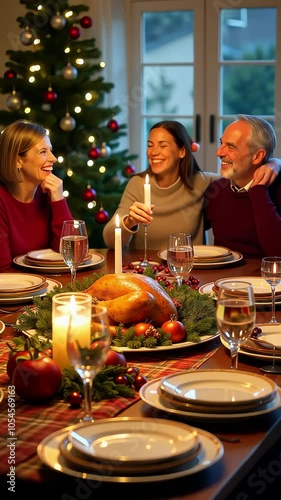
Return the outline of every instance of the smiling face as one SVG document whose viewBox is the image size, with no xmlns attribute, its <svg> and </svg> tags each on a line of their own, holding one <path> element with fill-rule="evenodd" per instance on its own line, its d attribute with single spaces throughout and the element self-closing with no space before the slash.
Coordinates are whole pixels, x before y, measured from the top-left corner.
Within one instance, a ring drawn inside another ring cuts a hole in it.
<svg viewBox="0 0 281 500">
<path fill-rule="evenodd" d="M 179 169 L 180 159 L 185 156 L 185 148 L 179 148 L 173 137 L 165 128 L 159 127 L 160 128 L 155 128 L 150 131 L 147 144 L 147 151 L 146 151 L 148 160 L 153 173 L 157 176 L 157 180 L 158 184 L 164 187 L 169 186 L 177 180 L 179 176 Z"/>
<path fill-rule="evenodd" d="M 41 184 L 44 179 L 51 173 L 53 169 L 53 165 L 58 159 L 53 155 L 52 150 L 52 146 L 49 138 L 47 135 L 42 139 L 34 146 L 27 151 L 23 156 L 19 154 L 17 163 L 19 168 L 21 168 L 22 179 L 36 184 Z"/>
</svg>

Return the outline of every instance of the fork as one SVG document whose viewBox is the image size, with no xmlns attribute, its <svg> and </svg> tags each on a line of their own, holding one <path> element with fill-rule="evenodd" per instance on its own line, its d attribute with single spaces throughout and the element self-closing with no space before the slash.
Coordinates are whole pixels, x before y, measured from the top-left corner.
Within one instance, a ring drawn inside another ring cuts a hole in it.
<svg viewBox="0 0 281 500">
<path fill-rule="evenodd" d="M 0 312 L 4 314 L 11 314 L 19 312 L 23 309 L 21 305 L 20 307 L 19 307 L 15 309 L 9 310 L 1 308 L 0 307 Z"/>
</svg>

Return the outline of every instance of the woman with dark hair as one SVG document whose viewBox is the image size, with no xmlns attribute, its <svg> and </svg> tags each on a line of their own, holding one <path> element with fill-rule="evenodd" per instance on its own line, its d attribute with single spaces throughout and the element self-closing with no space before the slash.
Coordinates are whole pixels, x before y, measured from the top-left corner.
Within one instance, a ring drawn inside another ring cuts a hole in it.
<svg viewBox="0 0 281 500">
<path fill-rule="evenodd" d="M 12 265 L 14 257 L 37 249 L 48 248 L 58 251 L 62 224 L 64 220 L 73 218 L 63 195 L 63 185 L 62 180 L 52 173 L 54 164 L 57 160 L 52 151 L 52 146 L 49 138 L 46 129 L 39 125 L 25 120 L 18 120 L 5 128 L 0 137 L 0 272 L 9 269 Z"/>
<path fill-rule="evenodd" d="M 144 245 L 144 224 L 149 224 L 148 239 L 148 248 L 161 250 L 166 248 L 169 234 L 173 232 L 189 232 L 192 236 L 194 244 L 202 244 L 204 240 L 203 208 L 204 194 L 210 183 L 219 177 L 218 173 L 202 172 L 192 152 L 192 140 L 184 126 L 179 121 L 161 121 L 152 126 L 150 130 L 147 145 L 147 155 L 149 166 L 143 173 L 133 175 L 125 189 L 116 212 L 104 228 L 103 237 L 107 248 L 114 248 L 115 217 L 118 212 L 121 222 L 123 247 L 143 249 Z M 255 176 L 256 182 L 267 183 L 277 176 L 270 167 L 265 167 Z M 144 203 L 144 185 L 146 174 L 148 174 L 151 187 L 151 207 L 147 207 Z"/>
</svg>

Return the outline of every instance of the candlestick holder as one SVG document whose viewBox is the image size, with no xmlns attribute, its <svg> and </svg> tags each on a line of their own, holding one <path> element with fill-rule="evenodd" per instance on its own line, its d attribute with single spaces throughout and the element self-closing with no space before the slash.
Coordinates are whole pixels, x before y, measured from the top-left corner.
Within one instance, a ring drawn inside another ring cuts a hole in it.
<svg viewBox="0 0 281 500">
<path fill-rule="evenodd" d="M 147 242 L 148 234 L 147 230 L 148 226 L 147 224 L 144 224 L 144 256 L 142 261 L 140 265 L 140 267 L 145 269 L 146 268 L 151 267 L 151 265 L 149 261 L 148 262 L 147 253 Z"/>
</svg>

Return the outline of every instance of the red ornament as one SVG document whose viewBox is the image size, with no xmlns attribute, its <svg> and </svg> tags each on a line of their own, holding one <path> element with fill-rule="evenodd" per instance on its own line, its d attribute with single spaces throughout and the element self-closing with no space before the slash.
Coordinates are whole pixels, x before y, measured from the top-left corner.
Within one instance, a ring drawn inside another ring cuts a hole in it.
<svg viewBox="0 0 281 500">
<path fill-rule="evenodd" d="M 107 211 L 106 211 L 102 208 L 100 208 L 98 212 L 95 215 L 95 221 L 99 224 L 103 224 L 107 223 L 109 219 L 109 215 Z"/>
<path fill-rule="evenodd" d="M 107 128 L 113 132 L 114 132 L 118 131 L 120 127 L 118 123 L 115 119 L 110 119 L 112 120 L 109 120 L 107 124 Z"/>
<path fill-rule="evenodd" d="M 48 88 L 48 90 L 43 93 L 43 99 L 45 103 L 51 104 L 56 102 L 58 98 L 58 96 L 56 92 L 51 89 L 53 88 Z"/>
<path fill-rule="evenodd" d="M 198 143 L 194 142 L 192 142 L 191 147 L 192 152 L 196 152 L 200 149 L 200 145 Z"/>
<path fill-rule="evenodd" d="M 17 77 L 17 73 L 14 71 L 10 69 L 8 70 L 4 73 L 4 78 L 11 79 L 15 78 Z"/>
<path fill-rule="evenodd" d="M 136 173 L 136 169 L 134 165 L 130 163 L 127 163 L 129 164 L 125 166 L 123 170 L 123 175 L 128 178 L 129 177 L 134 174 Z"/>
<path fill-rule="evenodd" d="M 70 393 L 69 398 L 69 402 L 71 406 L 71 407 L 76 408 L 80 407 L 83 400 L 83 396 L 80 392 L 74 391 Z"/>
<path fill-rule="evenodd" d="M 77 26 L 73 25 L 68 30 L 68 34 L 71 39 L 75 40 L 79 38 L 81 34 L 81 32 L 79 28 Z"/>
<path fill-rule="evenodd" d="M 86 201 L 90 202 L 96 199 L 96 192 L 89 184 L 84 191 L 82 193 L 82 198 Z"/>
<path fill-rule="evenodd" d="M 99 158 L 100 156 L 100 149 L 96 147 L 91 147 L 89 151 L 88 152 L 88 156 L 89 158 L 94 160 Z"/>
<path fill-rule="evenodd" d="M 80 21 L 80 25 L 84 28 L 86 29 L 91 27 L 92 25 L 92 21 L 91 17 L 87 16 L 83 16 Z"/>
</svg>

